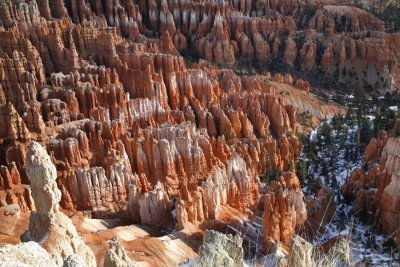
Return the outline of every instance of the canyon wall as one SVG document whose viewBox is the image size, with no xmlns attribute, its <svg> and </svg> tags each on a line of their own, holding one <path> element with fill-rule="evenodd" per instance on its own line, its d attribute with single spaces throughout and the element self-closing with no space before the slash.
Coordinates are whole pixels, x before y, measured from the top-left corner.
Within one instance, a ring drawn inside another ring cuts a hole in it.
<svg viewBox="0 0 400 267">
<path fill-rule="evenodd" d="M 227 36 L 230 27 L 226 17 L 235 4 L 206 3 L 202 6 L 195 3 L 162 2 L 160 8 L 156 2 L 110 1 L 7 1 L 0 2 L 0 73 L 1 77 L 0 96 L 0 166 L 0 206 L 17 204 L 22 212 L 41 211 L 44 207 L 38 206 L 37 193 L 27 167 L 28 146 L 33 141 L 40 142 L 46 149 L 56 169 L 57 198 L 61 209 L 69 215 L 77 211 L 90 211 L 94 218 L 126 218 L 131 221 L 162 229 L 182 230 L 189 225 L 200 226 L 204 221 L 221 219 L 221 207 L 227 205 L 243 213 L 258 210 L 260 202 L 266 203 L 265 228 L 271 227 L 267 216 L 275 218 L 273 230 L 265 232 L 267 242 L 281 241 L 288 246 L 291 236 L 306 217 L 302 195 L 298 180 L 294 173 L 294 162 L 300 154 L 302 147 L 296 135 L 296 108 L 277 95 L 271 84 L 272 80 L 254 76 L 238 76 L 232 70 L 213 68 L 204 63 L 187 64 L 182 56 L 193 48 L 211 62 L 234 63 L 237 46 Z M 265 200 L 261 192 L 260 176 L 273 165 L 283 173 L 280 182 L 268 188 L 270 198 Z M 306 96 L 307 82 L 301 80 L 297 85 Z M 269 45 L 261 42 L 263 50 Z M 32 224 L 29 231 L 35 232 Z M 58 202 L 52 209 L 58 209 Z M 290 223 L 283 222 L 289 217 Z"/>
<path fill-rule="evenodd" d="M 295 161 L 303 149 L 297 137 L 296 107 L 313 107 L 313 113 L 322 119 L 338 111 L 327 106 L 320 110 L 309 103 L 310 82 L 301 79 L 295 80 L 289 75 L 237 75 L 241 61 L 267 64 L 270 60 L 286 68 L 311 73 L 320 72 L 328 77 L 376 87 L 396 87 L 397 63 L 395 51 L 400 45 L 399 35 L 383 33 L 383 23 L 368 13 L 354 8 L 339 10 L 333 6 L 314 4 L 301 4 L 296 1 L 200 1 L 62 0 L 4 0 L 0 5 L 0 206 L 17 204 L 22 212 L 35 211 L 35 189 L 30 182 L 26 159 L 29 144 L 33 141 L 41 142 L 56 167 L 56 185 L 60 192 L 60 207 L 67 215 L 79 211 L 90 211 L 94 218 L 122 218 L 161 229 L 181 230 L 193 225 L 197 227 L 208 221 L 222 219 L 221 208 L 227 205 L 243 214 L 260 211 L 263 215 L 264 249 L 268 253 L 281 243 L 288 247 L 292 236 L 305 220 L 307 215 L 299 182 L 294 172 Z M 282 174 L 268 186 L 259 181 L 272 166 Z M 277 88 L 282 86 L 297 90 L 303 97 L 290 102 Z"/>
<path fill-rule="evenodd" d="M 364 157 L 364 166 L 351 172 L 348 180 L 341 189 L 342 194 L 346 200 L 353 203 L 353 212 L 358 214 L 366 221 L 377 226 L 379 230 L 389 235 L 395 233 L 400 228 L 399 205 L 400 197 L 398 188 L 399 178 L 398 174 L 400 169 L 399 161 L 400 141 L 399 137 L 388 137 L 386 131 L 381 131 L 377 139 L 373 138 L 370 142 L 366 149 Z"/>
</svg>

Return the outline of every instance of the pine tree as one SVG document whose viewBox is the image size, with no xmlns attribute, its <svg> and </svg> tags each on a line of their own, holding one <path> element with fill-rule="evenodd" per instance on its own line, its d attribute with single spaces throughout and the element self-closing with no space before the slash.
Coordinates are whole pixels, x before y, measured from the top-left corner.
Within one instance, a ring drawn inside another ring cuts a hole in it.
<svg viewBox="0 0 400 267">
<path fill-rule="evenodd" d="M 311 192 L 315 194 L 319 193 L 318 192 L 321 188 L 321 182 L 319 178 L 313 178 L 315 179 L 311 179 L 309 186 Z"/>
<path fill-rule="evenodd" d="M 299 159 L 296 163 L 296 173 L 298 177 L 301 184 L 303 185 L 307 178 L 307 166 L 306 162 L 302 159 Z"/>
<path fill-rule="evenodd" d="M 322 164 L 321 175 L 326 176 L 324 177 L 328 177 L 329 173 L 328 164 L 327 164 L 325 156 L 324 157 L 322 160 Z"/>
<path fill-rule="evenodd" d="M 281 174 L 281 172 L 277 166 L 273 164 L 271 159 L 269 156 L 267 159 L 266 165 L 266 169 L 264 178 L 264 182 L 269 183 L 270 183 L 273 181 L 278 180 Z"/>
<path fill-rule="evenodd" d="M 353 160 L 357 160 L 358 158 L 359 151 L 361 143 L 360 142 L 360 132 L 358 129 L 356 136 L 356 140 L 355 144 L 356 143 L 352 154 L 352 158 Z"/>
<path fill-rule="evenodd" d="M 351 149 L 347 144 L 345 147 L 345 151 L 344 158 L 345 160 L 349 160 L 351 157 Z"/>
<path fill-rule="evenodd" d="M 332 188 L 337 189 L 338 188 L 338 184 L 337 180 L 335 176 L 332 176 L 331 179 L 331 184 Z"/>
<path fill-rule="evenodd" d="M 360 129 L 359 134 L 360 132 L 360 143 L 366 145 L 370 140 L 372 136 L 371 135 L 371 131 L 370 122 L 368 118 L 367 117 L 363 117 L 361 121 Z"/>
</svg>

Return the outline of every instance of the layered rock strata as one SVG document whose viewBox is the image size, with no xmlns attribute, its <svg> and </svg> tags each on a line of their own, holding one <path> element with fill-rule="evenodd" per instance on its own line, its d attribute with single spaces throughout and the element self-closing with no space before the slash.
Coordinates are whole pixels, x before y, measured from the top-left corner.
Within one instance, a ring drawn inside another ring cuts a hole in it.
<svg viewBox="0 0 400 267">
<path fill-rule="evenodd" d="M 123 217 L 135 222 L 162 228 L 181 230 L 188 226 L 198 226 L 206 221 L 221 219 L 221 207 L 226 205 L 242 212 L 254 211 L 263 206 L 265 221 L 272 220 L 274 225 L 264 223 L 266 244 L 281 242 L 287 246 L 296 229 L 305 219 L 305 210 L 299 183 L 293 172 L 294 162 L 301 153 L 301 145 L 295 134 L 297 109 L 277 93 L 276 86 L 297 87 L 304 96 L 300 102 L 308 100 L 307 93 L 311 87 L 307 81 L 280 74 L 275 77 L 236 75 L 232 70 L 210 67 L 207 62 L 228 66 L 241 59 L 272 60 L 278 59 L 288 65 L 309 71 L 320 67 L 329 75 L 343 74 L 353 67 L 362 72 L 362 66 L 369 66 L 368 72 L 379 71 L 379 83 L 391 85 L 396 63 L 392 55 L 398 46 L 397 35 L 383 34 L 380 22 L 373 17 L 360 12 L 354 18 L 351 12 L 339 14 L 331 7 L 322 12 L 319 5 L 306 5 L 291 1 L 222 2 L 130 1 L 61 1 L 38 0 L 24 1 L 5 0 L 0 3 L 0 140 L 0 206 L 18 204 L 22 212 L 34 211 L 37 189 L 29 178 L 27 156 L 28 145 L 33 139 L 42 143 L 56 168 L 56 184 L 61 194 L 52 187 L 64 212 L 90 211 L 94 218 Z M 283 179 L 265 189 L 260 189 L 259 177 L 272 165 L 284 173 Z M 351 30 L 351 34 L 334 34 L 334 23 Z M 188 64 L 183 56 L 199 57 L 208 61 Z M 326 112 L 317 110 L 316 114 L 323 118 Z M 46 207 L 36 207 L 38 215 Z M 299 108 L 308 105 L 294 101 Z M 43 233 L 37 233 L 34 240 L 39 240 Z M 307 42 L 299 44 L 302 34 Z M 58 200 L 51 203 L 57 211 Z"/>
<path fill-rule="evenodd" d="M 1 99 L 8 109 L 3 120 L 12 126 L 2 136 L 6 141 L 2 147 L 7 168 L 2 173 L 4 189 L 18 197 L 18 201 L 4 201 L 8 204 L 17 203 L 25 210 L 33 210 L 29 189 L 20 193 L 18 186 L 28 184 L 25 159 L 28 142 L 33 139 L 43 142 L 57 169 L 57 186 L 61 192 L 60 206 L 67 211 L 89 210 L 97 217 L 123 216 L 137 222 L 155 226 L 182 229 L 189 223 L 197 225 L 208 219 L 218 219 L 221 205 L 229 205 L 241 211 L 257 208 L 260 198 L 258 175 L 263 173 L 269 163 L 288 172 L 302 149 L 298 139 L 289 133 L 296 131 L 296 109 L 275 95 L 266 81 L 256 77 L 239 77 L 229 70 L 208 69 L 200 64 L 188 69 L 179 53 L 185 46 L 176 46 L 177 40 L 184 41 L 184 31 L 179 32 L 176 26 L 160 24 L 169 31 L 156 40 L 147 37 L 147 26 L 142 23 L 141 6 L 131 5 L 126 14 L 133 22 L 120 27 L 114 23 L 123 21 L 100 5 L 66 6 L 66 14 L 61 1 L 56 5 L 49 5 L 46 1 L 23 3 L 13 12 L 16 6 L 13 1 L 7 1 L 0 6 L 4 12 L 3 28 L 0 33 L 4 56 L 3 70 L 5 81 L 2 85 Z M 222 10 L 211 34 L 218 35 L 225 32 L 228 26 L 224 21 Z M 172 20 L 165 1 L 162 7 L 168 22 Z M 104 21 L 99 14 L 107 14 Z M 29 16 L 22 16 L 27 9 Z M 170 213 L 175 209 L 176 218 Z M 121 15 L 125 6 L 121 3 Z"/>
</svg>

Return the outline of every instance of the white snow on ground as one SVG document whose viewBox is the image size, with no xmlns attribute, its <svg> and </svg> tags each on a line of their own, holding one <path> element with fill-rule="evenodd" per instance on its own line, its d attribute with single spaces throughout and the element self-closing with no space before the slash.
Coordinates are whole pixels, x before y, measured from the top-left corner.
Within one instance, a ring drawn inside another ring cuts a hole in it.
<svg viewBox="0 0 400 267">
<path fill-rule="evenodd" d="M 346 159 L 344 149 L 339 147 L 339 141 L 343 136 L 343 132 L 332 131 L 336 147 L 339 149 L 334 168 L 329 168 L 329 177 L 335 177 L 337 181 L 337 187 L 333 188 L 329 178 L 321 175 L 322 168 L 319 166 L 316 172 L 312 165 L 309 169 L 308 173 L 320 178 L 322 184 L 332 189 L 335 195 L 336 207 L 336 212 L 332 221 L 324 227 L 322 234 L 313 241 L 314 245 L 322 244 L 333 238 L 340 237 L 348 238 L 350 241 L 352 266 L 363 266 L 367 262 L 375 266 L 400 266 L 400 264 L 395 262 L 394 257 L 388 251 L 384 251 L 383 243 L 388 240 L 388 236 L 378 235 L 376 231 L 370 226 L 364 224 L 356 217 L 352 216 L 352 206 L 344 204 L 338 189 L 344 184 L 353 170 L 362 166 L 362 154 L 356 160 Z M 354 142 L 358 129 L 357 125 L 349 125 L 345 144 L 355 146 Z M 318 162 L 322 162 L 322 157 L 328 153 L 328 145 L 321 144 L 318 148 Z M 310 141 L 316 142 L 319 128 L 313 130 L 310 136 Z M 310 194 L 309 187 L 306 186 L 302 189 L 306 196 Z M 309 162 L 307 155 L 303 154 L 301 158 Z M 339 226 L 343 222 L 343 218 L 345 222 L 344 227 Z M 368 116 L 371 121 L 375 116 Z M 326 123 L 333 124 L 331 120 Z"/>
<path fill-rule="evenodd" d="M 311 141 L 315 141 L 316 139 L 318 128 L 314 129 L 310 134 L 310 139 Z"/>
<path fill-rule="evenodd" d="M 320 127 L 316 127 L 310 134 L 310 138 L 309 136 L 310 141 L 316 141 L 317 134 Z M 332 119 L 329 119 L 324 122 L 325 123 L 331 123 L 332 121 Z"/>
</svg>

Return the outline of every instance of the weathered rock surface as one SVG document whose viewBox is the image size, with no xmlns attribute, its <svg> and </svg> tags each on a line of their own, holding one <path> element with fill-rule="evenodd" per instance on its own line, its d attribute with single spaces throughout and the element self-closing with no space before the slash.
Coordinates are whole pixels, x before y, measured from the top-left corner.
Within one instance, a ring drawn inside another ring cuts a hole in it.
<svg viewBox="0 0 400 267">
<path fill-rule="evenodd" d="M 230 266 L 239 267 L 246 266 L 243 261 L 243 256 L 244 254 L 242 246 L 242 239 L 238 236 L 227 235 L 211 230 L 207 230 L 205 233 L 203 243 L 199 249 L 199 255 L 198 266 Z"/>
<path fill-rule="evenodd" d="M 29 147 L 26 162 L 27 174 L 31 182 L 32 196 L 37 208 L 30 218 L 29 228 L 21 238 L 25 241 L 33 240 L 42 245 L 48 252 L 53 261 L 58 265 L 62 265 L 69 255 L 74 254 L 81 256 L 86 266 L 96 266 L 96 262 L 92 250 L 86 246 L 82 240 L 78 235 L 75 228 L 70 219 L 59 210 L 59 202 L 61 199 L 61 192 L 57 187 L 56 180 L 57 176 L 56 169 L 46 151 L 40 144 L 33 142 Z"/>
<path fill-rule="evenodd" d="M 63 267 L 77 267 L 84 266 L 86 265 L 84 261 L 80 255 L 76 254 L 72 254 L 67 257 L 67 258 L 64 262 Z"/>
<path fill-rule="evenodd" d="M 400 165 L 400 161 L 398 156 L 400 149 L 400 138 L 389 138 L 383 150 L 381 155 L 381 159 L 384 163 L 384 167 L 382 175 L 389 178 L 390 182 L 384 187 L 384 182 L 380 182 L 380 189 L 384 188 L 381 196 L 380 203 L 380 207 L 378 213 L 379 219 L 379 223 L 383 231 L 389 234 L 394 232 L 400 227 L 398 210 L 399 208 L 397 204 L 400 198 L 397 188 L 398 183 L 400 178 L 398 172 Z M 381 180 L 385 179 L 383 176 Z"/>
<path fill-rule="evenodd" d="M 365 152 L 365 166 L 374 161 L 379 161 L 379 165 L 372 165 L 367 171 L 360 168 L 353 171 L 350 175 L 350 179 L 345 183 L 341 189 L 341 193 L 350 201 L 354 200 L 353 211 L 359 213 L 370 223 L 377 223 L 380 229 L 387 234 L 391 234 L 398 230 L 400 226 L 399 222 L 398 207 L 397 203 L 400 197 L 396 189 L 399 178 L 398 173 L 400 167 L 400 163 L 398 156 L 400 149 L 400 138 L 388 138 L 386 132 L 381 132 L 378 139 L 372 139 Z"/>
<path fill-rule="evenodd" d="M 296 177 L 290 174 L 302 148 L 297 135 L 296 113 L 308 110 L 317 118 L 326 118 L 341 111 L 330 105 L 318 106 L 318 100 L 309 98 L 310 83 L 300 79 L 295 82 L 290 74 L 276 74 L 272 82 L 270 75 L 238 76 L 233 70 L 213 67 L 209 62 L 228 67 L 244 59 L 263 63 L 270 61 L 287 63 L 290 67 L 309 72 L 319 69 L 329 78 L 338 73 L 342 82 L 353 79 L 354 71 L 362 84 L 395 86 L 397 63 L 393 55 L 400 43 L 398 35 L 382 33 L 382 23 L 373 16 L 360 11 L 340 13 L 332 7 L 288 1 L 185 1 L 123 1 L 3 0 L 0 4 L 0 206 L 18 204 L 21 212 L 35 211 L 30 228 L 31 238 L 44 244 L 58 265 L 71 254 L 79 254 L 89 266 L 92 257 L 79 240 L 74 230 L 69 230 L 69 220 L 58 211 L 60 206 L 66 213 L 89 211 L 95 218 L 122 217 L 135 222 L 163 228 L 185 229 L 189 226 L 197 227 L 208 221 L 221 220 L 222 207 L 228 206 L 240 212 L 256 211 L 265 199 L 258 178 L 272 165 L 288 175 L 268 189 L 268 200 L 264 206 L 264 217 L 273 221 L 272 227 L 265 224 L 266 243 L 280 241 L 287 247 L 291 238 L 306 216 L 302 193 Z M 44 171 L 52 181 L 33 181 L 28 144 L 36 140 L 45 146 L 54 167 L 49 163 Z M 50 245 L 68 229 L 72 236 L 57 243 L 64 248 Z M 298 94 L 281 94 L 278 87 L 293 88 Z M 204 59 L 192 64 L 187 62 L 182 56 Z M 49 188 L 46 194 L 41 191 L 44 187 Z"/>
<path fill-rule="evenodd" d="M 330 247 L 329 251 L 325 253 L 320 250 L 320 248 L 315 247 L 310 243 L 301 237 L 296 235 L 291 241 L 291 244 L 289 252 L 287 256 L 287 261 L 283 257 L 278 263 L 279 266 L 293 266 L 297 267 L 312 266 L 347 267 L 351 266 L 350 263 L 350 250 L 349 241 L 346 239 L 339 239 Z"/>
<path fill-rule="evenodd" d="M 316 198 L 310 198 L 306 200 L 307 212 L 307 224 L 306 228 L 310 227 L 311 233 L 318 233 L 318 231 L 323 229 L 321 227 L 327 223 L 331 222 L 332 219 L 335 213 L 336 209 L 335 201 L 333 192 L 327 187 L 322 187 L 319 191 Z"/>
<path fill-rule="evenodd" d="M 269 253 L 275 251 L 281 244 L 288 248 L 293 237 L 298 227 L 302 225 L 307 218 L 307 212 L 306 207 L 303 201 L 303 194 L 297 176 L 292 173 L 288 173 L 282 177 L 282 175 L 279 181 L 273 181 L 271 187 L 265 196 L 264 205 L 263 221 L 264 235 L 264 252 Z"/>
<path fill-rule="evenodd" d="M 19 206 L 16 204 L 10 204 L 12 205 L 7 205 L 0 207 L 0 234 L 8 235 L 11 236 L 15 234 L 14 229 L 20 218 L 20 214 L 21 212 Z"/>
<path fill-rule="evenodd" d="M 288 257 L 288 266 L 300 267 L 307 266 L 314 266 L 314 263 L 312 257 L 313 252 L 313 248 L 312 244 L 308 242 L 299 236 L 296 235 L 291 241 L 290 250 Z"/>
<path fill-rule="evenodd" d="M 37 242 L 32 241 L 30 242 L 22 243 L 14 245 L 7 244 L 0 246 L 0 266 L 4 267 L 9 266 L 46 266 L 53 267 L 57 266 L 46 250 L 40 246 Z"/>
<path fill-rule="evenodd" d="M 124 249 L 119 242 L 116 236 L 108 242 L 109 246 L 109 250 L 108 250 L 104 259 L 104 266 L 111 267 L 133 267 L 137 265 L 133 262 L 133 261 L 129 259 Z"/>
</svg>

